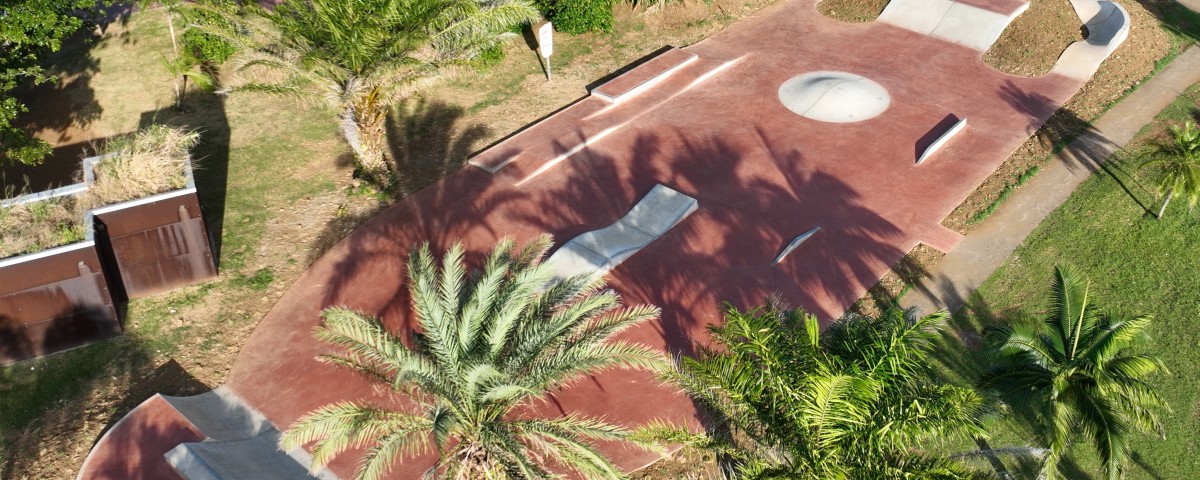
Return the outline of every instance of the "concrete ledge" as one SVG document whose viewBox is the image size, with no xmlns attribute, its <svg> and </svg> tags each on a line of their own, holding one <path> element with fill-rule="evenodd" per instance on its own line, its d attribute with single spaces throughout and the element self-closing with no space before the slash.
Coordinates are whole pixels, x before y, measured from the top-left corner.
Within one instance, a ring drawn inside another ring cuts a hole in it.
<svg viewBox="0 0 1200 480">
<path fill-rule="evenodd" d="M 939 136 L 933 143 L 928 146 L 916 161 L 917 166 L 921 164 L 935 153 L 947 143 L 956 135 L 965 129 L 967 122 L 967 118 L 963 118 L 958 121 L 946 131 Z"/>
<path fill-rule="evenodd" d="M 1085 40 L 1072 43 L 1059 58 L 1051 72 L 1071 78 L 1082 80 L 1088 80 L 1093 76 L 1103 62 L 1121 45 L 1128 36 L 1130 28 L 1128 13 L 1119 4 L 1108 1 L 1084 0 L 1072 0 L 1072 4 L 1087 30 L 1088 36 Z"/>
<path fill-rule="evenodd" d="M 772 266 L 778 265 L 782 261 L 791 253 L 808 239 L 821 230 L 821 226 L 818 226 L 796 237 L 792 240 L 789 243 L 772 262 Z"/>
<path fill-rule="evenodd" d="M 590 94 L 615 104 L 623 102 L 644 92 L 698 58 L 695 54 L 673 47 L 642 64 L 592 90 Z"/>
<path fill-rule="evenodd" d="M 546 262 L 553 269 L 555 278 L 562 279 L 585 274 L 604 275 L 657 239 L 685 219 L 698 208 L 698 203 L 694 198 L 660 184 L 654 187 L 634 205 L 626 215 L 607 227 L 581 234 L 562 245 Z"/>
</svg>

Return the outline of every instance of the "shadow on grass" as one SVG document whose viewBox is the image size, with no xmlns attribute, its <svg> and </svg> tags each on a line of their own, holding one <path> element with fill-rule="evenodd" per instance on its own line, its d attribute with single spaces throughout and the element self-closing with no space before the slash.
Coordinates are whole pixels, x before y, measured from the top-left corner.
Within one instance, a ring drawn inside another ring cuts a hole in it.
<svg viewBox="0 0 1200 480">
<path fill-rule="evenodd" d="M 183 100 L 184 111 L 177 110 L 173 105 L 142 113 L 138 127 L 143 129 L 151 125 L 158 124 L 194 129 L 200 134 L 200 143 L 193 151 L 194 176 L 214 259 L 219 270 L 223 268 L 221 250 L 225 221 L 230 149 L 230 128 L 225 105 L 225 97 L 206 91 L 192 89 L 185 93 Z"/>
<path fill-rule="evenodd" d="M 404 197 L 432 184 L 464 165 L 472 151 L 472 146 L 490 133 L 484 124 L 459 125 L 466 111 L 461 107 L 436 100 L 431 101 L 422 97 L 394 106 L 386 119 L 389 154 L 396 172 L 398 195 Z"/>
<path fill-rule="evenodd" d="M 1151 0 L 1135 0 L 1140 4 L 1157 19 L 1164 28 L 1174 34 L 1189 39 L 1194 42 L 1200 41 L 1200 13 L 1192 10 L 1175 1 Z"/>
<path fill-rule="evenodd" d="M 1143 201 L 1143 197 L 1148 191 L 1137 182 L 1132 173 L 1120 159 L 1119 146 L 1097 130 L 1091 122 L 1078 116 L 1074 111 L 1066 108 L 1056 108 L 1052 100 L 1038 93 L 1021 90 L 1016 84 L 1009 82 L 1002 86 L 1000 94 L 1015 109 L 1022 112 L 1030 118 L 1027 128 L 1031 135 L 1035 135 L 1043 146 L 1054 153 L 1074 173 L 1082 169 L 1092 172 L 1103 172 L 1111 177 L 1147 215 L 1153 215 L 1152 202 Z M 1049 117 L 1042 123 L 1050 111 Z"/>
<path fill-rule="evenodd" d="M 46 474 L 48 458 L 63 458 L 71 453 L 72 441 L 89 431 L 89 425 L 104 424 L 104 428 L 95 435 L 88 448 L 129 411 L 155 394 L 192 395 L 208 390 L 209 386 L 195 379 L 173 360 L 158 365 L 152 354 L 131 335 L 62 353 L 0 368 L 0 431 L 3 439 L 0 444 L 0 478 L 38 478 L 37 473 Z M 113 403 L 84 403 L 85 397 L 100 401 L 116 399 Z"/>
</svg>

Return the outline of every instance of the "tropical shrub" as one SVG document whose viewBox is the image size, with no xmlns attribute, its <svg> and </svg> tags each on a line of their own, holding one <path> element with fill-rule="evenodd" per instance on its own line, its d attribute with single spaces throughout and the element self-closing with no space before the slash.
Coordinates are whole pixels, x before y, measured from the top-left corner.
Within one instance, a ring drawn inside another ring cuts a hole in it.
<svg viewBox="0 0 1200 480">
<path fill-rule="evenodd" d="M 916 318 L 897 308 L 876 317 L 852 315 L 828 327 L 822 336 L 816 318 L 810 314 L 772 304 L 745 312 L 728 307 L 724 325 L 710 327 L 715 346 L 702 349 L 697 359 L 683 358 L 669 377 L 715 416 L 707 436 L 658 427 L 643 430 L 642 436 L 708 448 L 728 457 L 741 478 L 839 479 L 870 478 L 965 478 L 972 473 L 949 458 L 920 448 L 939 439 L 983 435 L 977 422 L 984 405 L 983 399 L 970 388 L 937 382 L 929 369 L 929 352 L 945 313 Z"/>
<path fill-rule="evenodd" d="M 980 376 L 980 387 L 994 392 L 1013 406 L 1032 409 L 1036 416 L 1036 429 L 1048 451 L 1039 478 L 1057 479 L 1060 461 L 1075 440 L 1082 439 L 1091 443 L 1101 459 L 1106 478 L 1119 479 L 1129 456 L 1128 434 L 1134 430 L 1164 432 L 1156 411 L 1167 407 L 1147 377 L 1166 369 L 1152 356 L 1130 350 L 1146 340 L 1145 331 L 1153 318 L 1147 315 L 1120 316 L 1103 310 L 1094 303 L 1090 284 L 1070 268 L 1057 267 L 1051 294 L 1051 309 L 1043 320 L 1032 324 L 1006 324 L 993 327 L 986 333 L 991 347 L 1000 356 L 1000 362 Z"/>
<path fill-rule="evenodd" d="M 537 4 L 543 16 L 551 21 L 557 31 L 572 34 L 579 34 L 591 32 L 612 32 L 614 20 L 612 8 L 614 0 L 545 0 Z"/>
<path fill-rule="evenodd" d="M 631 432 L 601 420 L 572 413 L 548 419 L 517 413 L 544 401 L 549 392 L 584 379 L 589 374 L 618 367 L 658 370 L 666 365 L 661 352 L 616 338 L 621 332 L 658 316 L 658 309 L 651 306 L 622 307 L 618 295 L 603 288 L 603 280 L 589 275 L 551 281 L 551 270 L 540 261 L 552 242 L 543 235 L 518 252 L 511 240 L 502 240 L 487 258 L 481 272 L 467 272 L 462 244 L 453 245 L 438 266 L 427 244 L 414 251 L 408 262 L 409 286 L 417 329 L 397 335 L 377 320 L 344 308 L 327 309 L 315 337 L 340 349 L 338 353 L 319 357 L 325 362 L 355 370 L 387 386 L 396 395 L 412 400 L 411 407 L 393 411 L 356 400 L 341 401 L 319 408 L 296 421 L 283 435 L 282 447 L 287 450 L 311 443 L 314 469 L 349 449 L 367 449 L 354 476 L 361 479 L 383 478 L 399 459 L 434 452 L 439 459 L 427 473 L 430 477 L 473 479 L 536 479 L 553 477 L 552 471 L 567 470 L 585 478 L 614 478 L 622 476 L 619 469 L 595 450 L 594 441 L 624 441 Z"/>
</svg>

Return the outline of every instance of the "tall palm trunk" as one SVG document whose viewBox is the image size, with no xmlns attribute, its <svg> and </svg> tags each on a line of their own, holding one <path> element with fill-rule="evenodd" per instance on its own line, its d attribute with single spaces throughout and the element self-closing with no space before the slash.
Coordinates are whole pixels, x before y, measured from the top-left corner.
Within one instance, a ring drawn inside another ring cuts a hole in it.
<svg viewBox="0 0 1200 480">
<path fill-rule="evenodd" d="M 1174 189 L 1168 190 L 1168 194 L 1165 199 L 1157 214 L 1156 218 L 1161 219 L 1168 205 L 1172 198 L 1174 193 Z"/>
<path fill-rule="evenodd" d="M 385 151 L 386 145 L 386 108 L 378 102 L 379 87 L 369 89 L 367 93 L 346 107 L 341 116 L 342 132 L 355 154 L 356 161 L 363 174 L 371 181 L 383 186 L 390 182 L 390 168 Z"/>
</svg>

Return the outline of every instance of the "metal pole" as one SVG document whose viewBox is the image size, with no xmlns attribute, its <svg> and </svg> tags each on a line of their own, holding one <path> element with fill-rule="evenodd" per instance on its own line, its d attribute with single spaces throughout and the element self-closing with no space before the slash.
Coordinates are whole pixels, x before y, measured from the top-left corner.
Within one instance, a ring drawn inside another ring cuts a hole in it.
<svg viewBox="0 0 1200 480">
<path fill-rule="evenodd" d="M 548 82 L 552 80 L 552 76 L 551 72 L 550 61 L 549 57 L 545 57 L 546 68 L 547 78 Z"/>
</svg>

